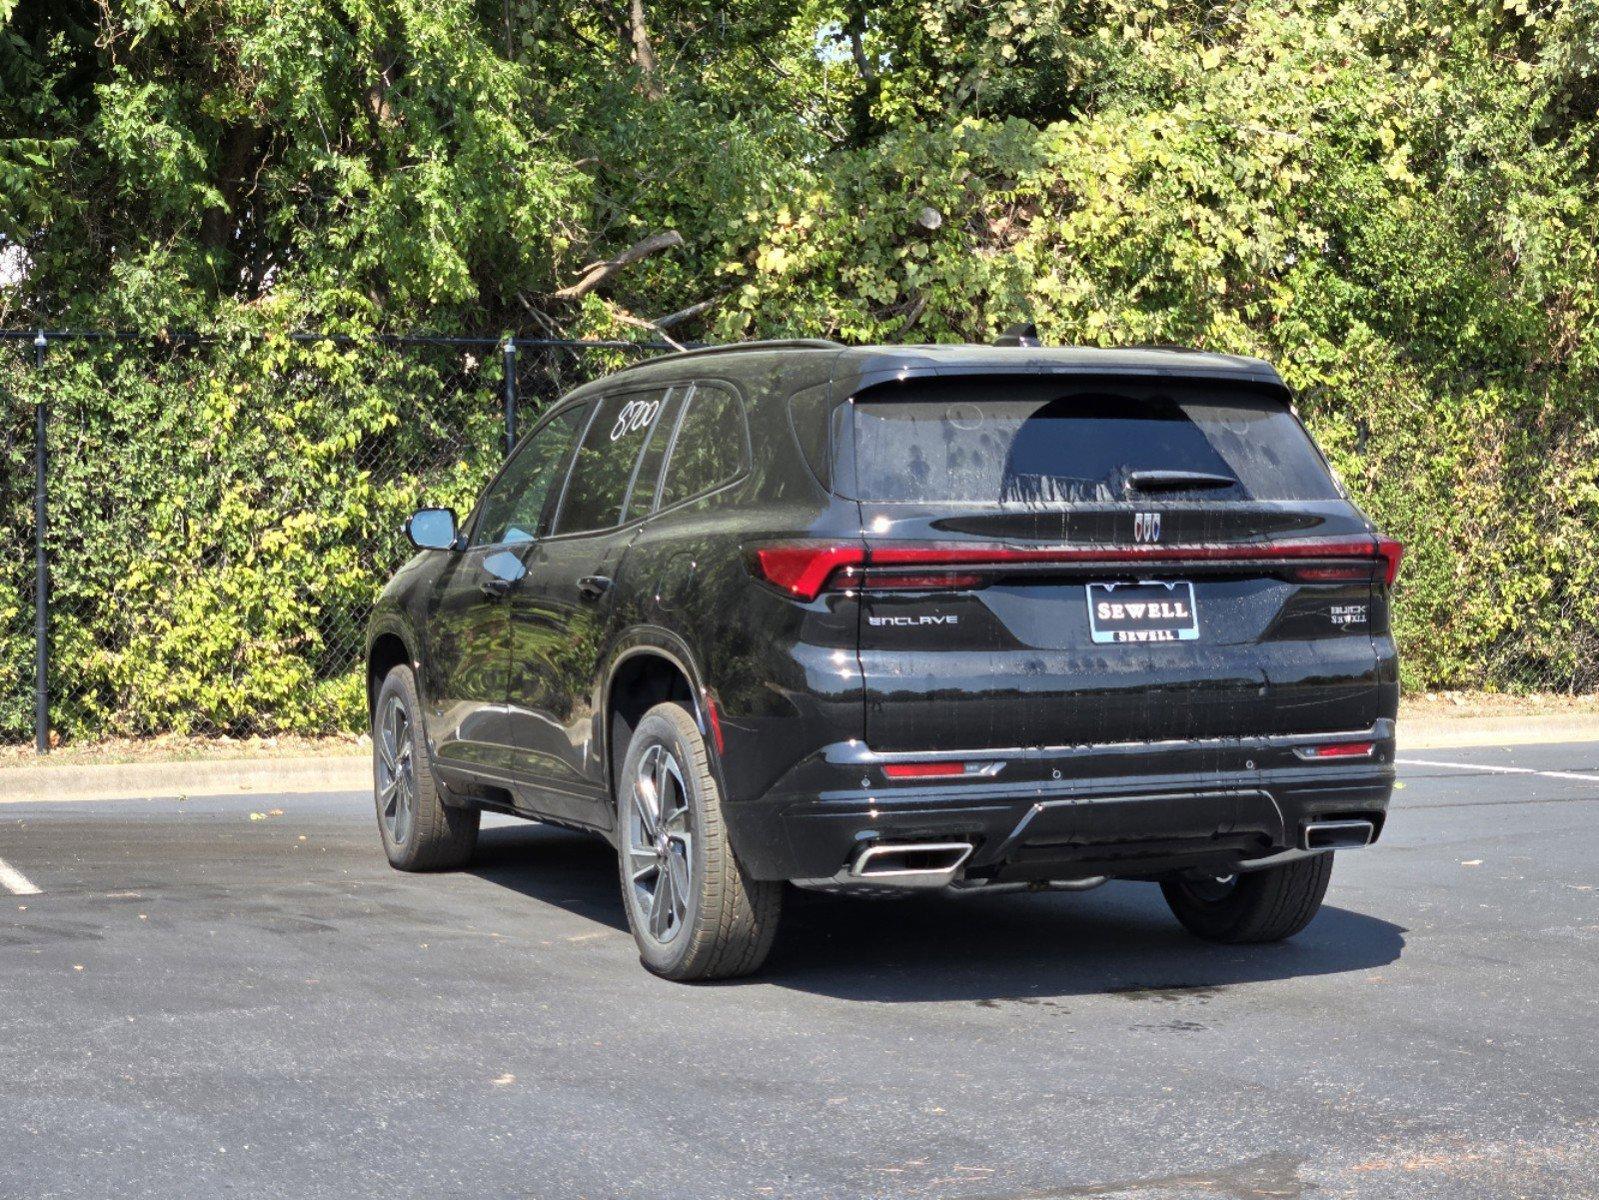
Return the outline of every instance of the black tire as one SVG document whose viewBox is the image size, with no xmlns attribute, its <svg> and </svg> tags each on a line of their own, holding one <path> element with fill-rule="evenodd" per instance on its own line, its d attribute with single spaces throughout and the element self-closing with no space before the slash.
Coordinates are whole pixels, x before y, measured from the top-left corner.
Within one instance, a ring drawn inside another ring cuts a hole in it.
<svg viewBox="0 0 1599 1200">
<path fill-rule="evenodd" d="M 1318 913 L 1330 880 L 1334 855 L 1329 852 L 1266 869 L 1236 875 L 1229 884 L 1219 880 L 1199 880 L 1184 876 L 1173 876 L 1161 882 L 1162 891 L 1173 913 L 1186 929 L 1202 939 L 1229 944 L 1276 942 L 1302 931 Z"/>
<path fill-rule="evenodd" d="M 427 749 L 415 679 L 409 666 L 399 665 L 390 670 L 378 691 L 373 710 L 374 799 L 380 834 L 390 865 L 402 871 L 450 870 L 466 865 L 473 856 L 482 813 L 475 807 L 454 807 L 443 804 Z"/>
<path fill-rule="evenodd" d="M 753 880 L 738 861 L 726 833 L 720 793 L 710 769 L 708 749 L 692 715 L 678 703 L 662 703 L 649 710 L 634 729 L 617 782 L 617 839 L 624 906 L 644 967 L 661 976 L 675 981 L 707 981 L 748 975 L 761 966 L 773 945 L 780 914 L 782 883 Z"/>
</svg>

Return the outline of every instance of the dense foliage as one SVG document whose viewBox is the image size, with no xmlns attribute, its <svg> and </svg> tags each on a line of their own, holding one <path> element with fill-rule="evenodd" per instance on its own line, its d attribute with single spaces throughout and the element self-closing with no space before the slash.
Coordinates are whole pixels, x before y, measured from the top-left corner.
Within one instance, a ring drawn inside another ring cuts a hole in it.
<svg viewBox="0 0 1599 1200">
<path fill-rule="evenodd" d="M 47 394 L 60 412 L 64 451 L 96 449 L 53 495 L 91 569 L 62 564 L 59 586 L 84 591 L 62 646 L 96 680 L 73 728 L 163 729 L 191 714 L 221 726 L 329 727 L 352 719 L 355 690 L 305 646 L 347 628 L 387 562 L 361 561 L 353 531 L 387 528 L 409 490 L 383 472 L 382 439 L 449 424 L 468 469 L 429 486 L 463 489 L 493 457 L 493 381 L 463 355 L 426 361 L 352 350 L 288 353 L 278 335 L 290 329 L 640 336 L 657 320 L 679 339 L 821 334 L 848 340 L 985 339 L 1024 312 L 1056 343 L 1181 342 L 1268 356 L 1283 369 L 1349 486 L 1411 549 L 1399 605 L 1408 685 L 1592 690 L 1599 674 L 1599 293 L 1599 0 L 1241 0 L 1223 5 L 1156 0 L 904 0 L 900 3 L 616 0 L 582 6 L 525 0 L 0 0 L 0 324 L 202 330 L 222 336 L 225 350 L 55 351 L 42 387 L 20 356 L 5 360 L 5 487 L 0 490 L 0 676 L 28 669 L 26 460 L 32 398 Z M 638 258 L 614 272 L 591 267 L 643 242 Z"/>
</svg>

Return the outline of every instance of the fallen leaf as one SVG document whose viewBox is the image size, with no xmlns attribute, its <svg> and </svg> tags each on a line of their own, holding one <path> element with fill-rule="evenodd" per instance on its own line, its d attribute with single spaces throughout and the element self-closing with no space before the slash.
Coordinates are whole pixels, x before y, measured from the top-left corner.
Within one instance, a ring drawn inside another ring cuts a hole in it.
<svg viewBox="0 0 1599 1200">
<path fill-rule="evenodd" d="M 1464 867 L 1474 867 L 1482 865 L 1484 860 L 1480 859 L 1474 860 L 1464 860 L 1459 864 Z"/>
<path fill-rule="evenodd" d="M 490 1081 L 492 1085 L 498 1087 L 509 1086 L 515 1082 L 515 1078 L 514 1074 L 507 1072 Z"/>
</svg>

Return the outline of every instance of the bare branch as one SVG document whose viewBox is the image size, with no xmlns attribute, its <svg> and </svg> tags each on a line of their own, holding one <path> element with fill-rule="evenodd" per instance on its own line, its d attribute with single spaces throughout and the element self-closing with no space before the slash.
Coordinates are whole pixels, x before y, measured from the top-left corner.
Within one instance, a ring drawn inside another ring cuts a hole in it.
<svg viewBox="0 0 1599 1200">
<path fill-rule="evenodd" d="M 611 259 L 589 265 L 577 282 L 553 293 L 554 298 L 563 300 L 580 299 L 630 264 L 663 250 L 682 245 L 684 240 L 678 231 L 670 230 L 651 236 L 629 247 Z"/>
<path fill-rule="evenodd" d="M 928 301 L 925 295 L 918 295 L 910 306 L 896 332 L 895 336 L 902 339 L 917 323 L 923 315 L 927 307 Z"/>
<path fill-rule="evenodd" d="M 652 331 L 677 350 L 682 351 L 688 348 L 673 338 L 656 322 L 637 317 L 613 303 L 607 305 L 613 317 L 627 325 Z"/>
<path fill-rule="evenodd" d="M 669 328 L 704 313 L 712 308 L 724 298 L 727 293 L 722 293 L 657 318 L 651 323 L 659 329 Z"/>
</svg>

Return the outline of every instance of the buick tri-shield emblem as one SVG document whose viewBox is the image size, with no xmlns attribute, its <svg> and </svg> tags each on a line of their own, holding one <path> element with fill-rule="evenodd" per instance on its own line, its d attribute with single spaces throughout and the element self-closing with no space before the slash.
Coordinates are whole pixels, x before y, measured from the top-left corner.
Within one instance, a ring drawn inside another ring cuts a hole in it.
<svg viewBox="0 0 1599 1200">
<path fill-rule="evenodd" d="M 1133 537 L 1135 542 L 1144 543 L 1158 542 L 1161 534 L 1161 514 L 1157 512 L 1138 512 L 1134 514 Z"/>
</svg>

